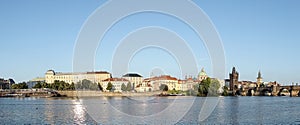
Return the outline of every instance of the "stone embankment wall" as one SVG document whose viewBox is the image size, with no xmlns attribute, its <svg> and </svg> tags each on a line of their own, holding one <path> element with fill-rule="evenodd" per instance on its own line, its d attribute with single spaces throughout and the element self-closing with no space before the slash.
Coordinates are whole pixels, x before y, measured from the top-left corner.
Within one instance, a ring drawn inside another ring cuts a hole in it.
<svg viewBox="0 0 300 125">
<path fill-rule="evenodd" d="M 119 93 L 108 92 L 94 91 L 56 91 L 60 94 L 68 97 L 90 97 L 107 96 L 151 96 L 160 94 L 162 92 L 158 92 L 144 93 L 133 93 L 129 92 Z"/>
</svg>

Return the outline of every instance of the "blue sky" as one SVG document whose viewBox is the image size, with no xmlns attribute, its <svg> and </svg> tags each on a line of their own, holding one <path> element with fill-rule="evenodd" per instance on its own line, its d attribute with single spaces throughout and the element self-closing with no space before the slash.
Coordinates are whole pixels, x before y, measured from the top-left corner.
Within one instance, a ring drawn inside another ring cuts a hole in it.
<svg viewBox="0 0 300 125">
<path fill-rule="evenodd" d="M 240 73 L 240 80 L 255 80 L 258 70 L 261 70 L 265 81 L 279 81 L 280 83 L 289 84 L 292 82 L 300 82 L 298 75 L 300 68 L 299 50 L 300 38 L 300 9 L 298 6 L 300 2 L 296 0 L 266 0 L 240 1 L 236 0 L 222 1 L 217 1 L 213 0 L 201 1 L 194 2 L 208 15 L 218 31 L 223 42 L 226 60 L 226 77 L 234 65 Z M 27 81 L 38 76 L 43 76 L 47 69 L 53 69 L 57 71 L 68 72 L 72 71 L 73 51 L 78 33 L 85 21 L 93 11 L 106 1 L 91 0 L 87 1 L 79 0 L 54 0 L 48 1 L 30 0 L 26 1 L 16 0 L 0 0 L 0 35 L 1 47 L 0 54 L 1 58 L 0 69 L 0 77 L 7 78 L 13 78 L 17 81 Z M 126 18 L 121 21 L 110 30 L 105 37 L 98 48 L 95 60 L 95 69 L 100 70 L 111 70 L 110 63 L 113 50 L 120 39 L 129 32 L 137 28 L 150 25 L 161 26 L 176 32 L 187 41 L 191 41 L 189 45 L 195 54 L 199 69 L 204 66 L 209 75 L 211 68 L 209 57 L 203 44 L 199 38 L 187 27 L 179 21 L 166 15 L 151 13 L 141 13 Z M 158 67 L 162 69 L 168 74 L 178 77 L 184 77 L 181 75 L 197 75 L 195 74 L 181 74 L 174 58 L 170 55 L 156 48 L 147 48 L 134 56 L 129 67 L 129 72 L 138 72 L 147 77 L 153 68 Z"/>
</svg>

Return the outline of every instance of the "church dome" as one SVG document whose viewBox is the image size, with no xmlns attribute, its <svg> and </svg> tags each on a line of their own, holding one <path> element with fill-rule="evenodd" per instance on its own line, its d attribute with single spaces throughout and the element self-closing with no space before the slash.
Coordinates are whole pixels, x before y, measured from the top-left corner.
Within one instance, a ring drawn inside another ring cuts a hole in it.
<svg viewBox="0 0 300 125">
<path fill-rule="evenodd" d="M 203 67 L 200 73 L 199 71 L 198 77 L 202 77 L 207 76 L 206 71 L 205 73 L 204 69 Z"/>
<path fill-rule="evenodd" d="M 202 81 L 203 80 L 207 78 L 207 75 L 205 71 L 204 72 L 204 68 L 203 67 L 201 71 L 198 75 L 198 80 Z"/>
</svg>

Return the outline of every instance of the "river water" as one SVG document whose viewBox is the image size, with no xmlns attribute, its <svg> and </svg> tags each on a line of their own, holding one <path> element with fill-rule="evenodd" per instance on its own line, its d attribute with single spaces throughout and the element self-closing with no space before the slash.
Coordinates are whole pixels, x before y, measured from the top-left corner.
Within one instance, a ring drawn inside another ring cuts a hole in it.
<svg viewBox="0 0 300 125">
<path fill-rule="evenodd" d="M 206 98 L 196 97 L 198 98 L 186 97 L 142 97 L 136 98 L 118 97 L 76 98 L 31 98 L 0 98 L 0 124 L 132 124 L 167 124 L 171 123 L 180 124 L 300 124 L 300 98 L 282 97 L 219 97 L 217 103 L 209 117 L 203 121 L 199 121 L 199 114 L 202 108 L 204 102 Z M 175 107 L 171 113 L 161 113 L 168 109 L 168 107 Z M 152 120 L 147 120 L 148 116 L 152 118 Z M 185 105 L 188 110 L 184 109 Z"/>
</svg>

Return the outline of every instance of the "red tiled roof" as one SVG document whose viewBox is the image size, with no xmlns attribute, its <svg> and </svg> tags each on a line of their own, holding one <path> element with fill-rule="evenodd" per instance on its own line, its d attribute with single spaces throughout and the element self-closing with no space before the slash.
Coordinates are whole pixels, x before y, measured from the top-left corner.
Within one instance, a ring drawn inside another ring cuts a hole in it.
<svg viewBox="0 0 300 125">
<path fill-rule="evenodd" d="M 179 80 L 177 78 L 173 77 L 172 77 L 169 75 L 164 75 L 160 76 L 157 76 L 149 78 L 144 79 L 144 81 L 148 81 L 148 80 L 152 81 L 159 80 Z"/>
</svg>

